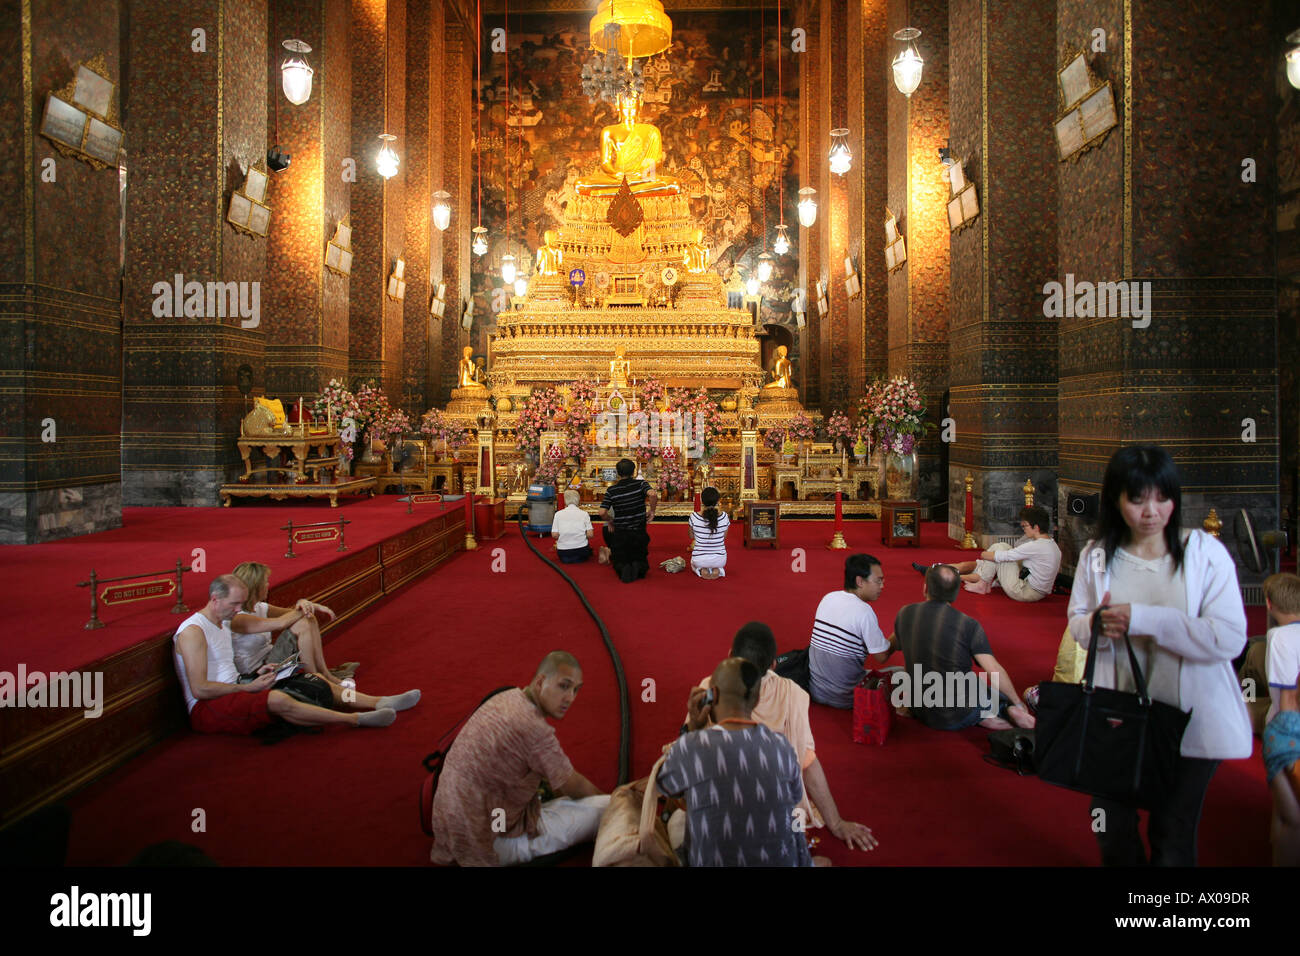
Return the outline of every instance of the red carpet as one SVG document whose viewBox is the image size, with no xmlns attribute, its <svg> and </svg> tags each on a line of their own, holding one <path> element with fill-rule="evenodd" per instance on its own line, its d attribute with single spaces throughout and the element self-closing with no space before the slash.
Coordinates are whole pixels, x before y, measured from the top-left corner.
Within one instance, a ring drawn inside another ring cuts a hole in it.
<svg viewBox="0 0 1300 956">
<path fill-rule="evenodd" d="M 180 839 L 200 845 L 221 864 L 422 864 L 429 851 L 415 815 L 420 760 L 440 734 L 496 685 L 526 681 L 542 654 L 559 646 L 575 653 L 585 666 L 585 687 L 558 735 L 577 767 L 604 788 L 615 784 L 619 727 L 614 675 L 596 629 L 562 580 L 528 552 L 513 528 L 506 537 L 459 556 L 429 577 L 340 629 L 328 646 L 330 660 L 362 660 L 361 689 L 380 693 L 422 687 L 423 702 L 384 731 L 330 731 L 265 748 L 250 739 L 179 735 L 74 797 L 71 864 L 119 864 L 158 839 Z M 842 814 L 871 826 L 882 845 L 872 853 L 852 852 L 824 832 L 818 849 L 840 865 L 1094 865 L 1098 860 L 1085 797 L 986 764 L 983 730 L 942 734 L 903 720 L 883 748 L 851 743 L 849 713 L 813 705 L 812 722 L 821 759 Z M 596 563 L 568 567 L 607 623 L 622 657 L 631 695 L 634 772 L 641 775 L 681 724 L 687 690 L 725 655 L 736 627 L 753 618 L 772 624 L 782 650 L 806 644 L 819 596 L 842 585 L 843 552 L 828 552 L 829 522 L 784 522 L 781 551 L 745 550 L 733 539 L 727 579 L 714 582 L 660 572 L 656 563 L 684 551 L 685 531 L 681 525 L 655 526 L 651 558 L 656 566 L 647 580 L 625 586 Z M 1223 764 L 1211 785 L 1201 829 L 1201 863 L 1208 865 L 1267 865 L 1269 800 L 1257 749 L 1255 758 Z M 1030 606 L 963 592 L 956 605 L 984 622 L 996 655 L 1020 687 L 1049 676 L 1065 620 L 1064 596 Z M 921 579 L 909 562 L 960 558 L 937 525 L 925 528 L 926 549 L 881 549 L 875 523 L 849 523 L 849 546 L 882 558 L 887 581 L 876 610 L 887 633 L 898 607 L 920 599 Z M 194 832 L 201 808 L 206 832 Z"/>
<path fill-rule="evenodd" d="M 0 670 L 13 671 L 20 660 L 30 670 L 51 671 L 77 668 L 167 631 L 183 618 L 169 613 L 174 599 L 156 599 L 98 609 L 106 627 L 88 632 L 82 627 L 90 616 L 89 589 L 75 587 L 94 568 L 101 579 L 173 568 L 178 558 L 191 566 L 196 548 L 204 549 L 205 571 L 184 574 L 185 602 L 192 612 L 206 604 L 206 587 L 211 578 L 248 559 L 270 565 L 275 585 L 339 558 L 335 541 L 295 545 L 296 559 L 284 558 L 288 535 L 279 529 L 290 521 L 302 525 L 346 516 L 345 540 L 352 553 L 430 518 L 438 505 L 421 505 L 408 517 L 405 504 L 391 496 L 372 499 L 341 498 L 339 509 L 322 508 L 320 502 L 241 502 L 230 508 L 125 508 L 120 529 L 43 544 L 0 547 L 0 573 L 22 585 L 9 596 L 8 611 L 24 624 L 8 631 L 0 651 Z"/>
</svg>

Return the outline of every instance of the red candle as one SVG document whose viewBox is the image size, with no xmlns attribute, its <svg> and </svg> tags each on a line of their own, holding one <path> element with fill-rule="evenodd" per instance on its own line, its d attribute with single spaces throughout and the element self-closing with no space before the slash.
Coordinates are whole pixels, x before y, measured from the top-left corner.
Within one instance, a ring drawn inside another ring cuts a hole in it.
<svg viewBox="0 0 1300 956">
<path fill-rule="evenodd" d="M 837 490 L 835 494 L 835 527 L 837 531 L 841 531 L 843 522 L 842 503 L 842 493 Z"/>
<path fill-rule="evenodd" d="M 465 493 L 465 532 L 468 536 L 473 534 L 473 515 L 472 510 L 473 496 L 472 492 Z"/>
<path fill-rule="evenodd" d="M 698 513 L 701 513 L 702 507 L 701 492 L 697 490 L 694 495 L 693 502 L 693 510 Z"/>
</svg>

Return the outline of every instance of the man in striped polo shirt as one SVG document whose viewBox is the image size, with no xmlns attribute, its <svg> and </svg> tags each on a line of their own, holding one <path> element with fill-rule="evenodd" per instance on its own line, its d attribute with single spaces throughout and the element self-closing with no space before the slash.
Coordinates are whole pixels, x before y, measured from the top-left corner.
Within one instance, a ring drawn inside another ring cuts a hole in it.
<svg viewBox="0 0 1300 956">
<path fill-rule="evenodd" d="M 853 689 L 862 676 L 864 662 L 869 654 L 879 663 L 884 663 L 894 650 L 893 644 L 885 638 L 869 602 L 878 599 L 883 589 L 883 570 L 879 560 L 869 554 L 853 554 L 845 560 L 844 589 L 824 595 L 817 609 L 809 651 L 810 695 L 815 702 L 843 709 L 853 708 Z"/>
<path fill-rule="evenodd" d="M 610 562 L 622 581 L 626 583 L 645 577 L 649 569 L 648 553 L 649 539 L 646 529 L 648 522 L 653 520 L 658 500 L 653 488 L 645 480 L 634 478 L 636 467 L 632 460 L 624 458 L 617 463 L 616 470 L 620 479 L 608 488 L 602 500 L 599 515 L 604 524 L 603 537 L 610 550 Z"/>
</svg>

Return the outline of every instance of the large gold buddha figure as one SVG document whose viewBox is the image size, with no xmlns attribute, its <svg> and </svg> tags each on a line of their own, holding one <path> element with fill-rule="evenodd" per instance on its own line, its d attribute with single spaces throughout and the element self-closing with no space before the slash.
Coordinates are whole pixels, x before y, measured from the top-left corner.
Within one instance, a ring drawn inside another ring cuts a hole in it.
<svg viewBox="0 0 1300 956">
<path fill-rule="evenodd" d="M 657 165 L 663 161 L 662 136 L 655 125 L 639 122 L 640 97 L 634 94 L 623 94 L 618 102 L 621 121 L 603 128 L 601 132 L 601 162 L 599 168 L 576 183 L 577 193 L 586 196 L 607 196 L 615 194 L 625 178 L 633 195 L 674 195 L 681 191 L 676 179 L 658 174 Z"/>
</svg>

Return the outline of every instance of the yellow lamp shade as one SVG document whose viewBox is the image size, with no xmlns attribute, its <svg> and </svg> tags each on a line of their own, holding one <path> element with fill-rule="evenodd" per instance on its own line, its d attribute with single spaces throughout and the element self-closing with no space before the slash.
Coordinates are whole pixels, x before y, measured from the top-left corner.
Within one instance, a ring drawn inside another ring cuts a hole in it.
<svg viewBox="0 0 1300 956">
<path fill-rule="evenodd" d="M 590 23 L 589 32 L 592 47 L 602 53 L 610 52 L 605 30 L 608 25 L 617 25 L 617 53 L 624 58 L 640 58 L 652 56 L 667 49 L 671 43 L 672 25 L 660 0 L 602 0 Z"/>
</svg>

